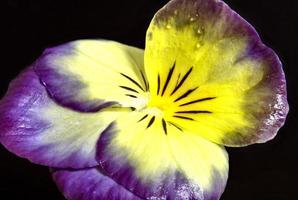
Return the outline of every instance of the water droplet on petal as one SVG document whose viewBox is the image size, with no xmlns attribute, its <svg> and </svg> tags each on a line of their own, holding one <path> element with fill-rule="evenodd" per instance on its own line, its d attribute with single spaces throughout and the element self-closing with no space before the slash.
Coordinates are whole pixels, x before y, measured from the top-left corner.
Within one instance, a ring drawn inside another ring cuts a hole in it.
<svg viewBox="0 0 298 200">
<path fill-rule="evenodd" d="M 197 30 L 197 34 L 201 35 L 204 34 L 204 27 L 199 27 Z"/>
<path fill-rule="evenodd" d="M 197 50 L 198 49 L 202 46 L 200 43 L 197 43 L 196 46 Z"/>
<path fill-rule="evenodd" d="M 167 29 L 171 29 L 171 25 L 168 24 L 166 27 Z"/>
<path fill-rule="evenodd" d="M 152 40 L 152 32 L 149 32 L 147 35 L 147 39 L 150 40 Z"/>
<path fill-rule="evenodd" d="M 178 13 L 177 9 L 176 11 L 175 9 L 174 14 L 177 15 Z"/>
<path fill-rule="evenodd" d="M 190 19 L 191 23 L 192 22 L 195 20 L 192 16 Z"/>
</svg>

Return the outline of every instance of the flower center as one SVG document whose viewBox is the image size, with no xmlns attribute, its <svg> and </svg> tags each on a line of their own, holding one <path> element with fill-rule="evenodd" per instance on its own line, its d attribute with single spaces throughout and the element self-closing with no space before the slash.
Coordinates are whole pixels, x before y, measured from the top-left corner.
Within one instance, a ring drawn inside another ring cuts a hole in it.
<svg viewBox="0 0 298 200">
<path fill-rule="evenodd" d="M 121 73 L 121 75 L 130 81 L 134 87 L 140 89 L 140 91 L 128 86 L 119 86 L 124 90 L 132 94 L 124 94 L 132 99 L 133 110 L 142 111 L 145 115 L 138 120 L 139 124 L 147 121 L 146 129 L 150 128 L 155 122 L 160 124 L 166 135 L 168 125 L 174 126 L 182 132 L 183 128 L 176 119 L 191 121 L 195 121 L 197 115 L 206 114 L 211 114 L 212 112 L 208 110 L 194 109 L 198 103 L 215 99 L 217 97 L 208 97 L 195 99 L 193 98 L 199 87 L 199 86 L 187 88 L 184 86 L 193 70 L 193 66 L 183 73 L 174 73 L 176 62 L 173 65 L 169 70 L 166 76 L 162 77 L 158 73 L 156 82 L 157 84 L 156 90 L 149 87 L 149 83 L 141 70 L 140 73 L 143 81 L 138 82 L 126 75 Z M 186 101 L 190 96 L 192 96 L 192 100 Z"/>
<path fill-rule="evenodd" d="M 171 98 L 164 96 L 162 96 L 152 95 L 147 105 L 147 107 L 148 111 L 154 113 L 159 116 L 164 117 L 170 116 L 170 115 L 174 113 L 177 108 L 178 107 L 174 104 L 172 99 Z"/>
</svg>

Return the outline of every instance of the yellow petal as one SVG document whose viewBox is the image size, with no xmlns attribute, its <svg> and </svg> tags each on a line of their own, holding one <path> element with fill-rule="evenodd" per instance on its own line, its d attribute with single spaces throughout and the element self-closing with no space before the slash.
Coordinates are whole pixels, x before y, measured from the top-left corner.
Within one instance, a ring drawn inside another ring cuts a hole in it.
<svg viewBox="0 0 298 200">
<path fill-rule="evenodd" d="M 46 50 L 39 60 L 35 64 L 35 68 L 41 80 L 54 100 L 63 105 L 81 111 L 93 112 L 112 105 L 117 104 L 124 107 L 142 106 L 135 100 L 148 90 L 148 85 L 144 74 L 143 63 L 143 50 L 125 45 L 116 42 L 103 40 L 80 40 Z"/>
<path fill-rule="evenodd" d="M 106 173 L 119 183 L 136 194 L 147 199 L 209 199 L 213 198 L 218 199 L 223 191 L 226 183 L 228 172 L 228 158 L 224 148 L 205 139 L 194 133 L 181 130 L 178 127 L 159 116 L 153 115 L 147 110 L 140 112 L 135 112 L 131 113 L 127 116 L 118 118 L 101 136 L 98 143 L 98 147 L 97 158 Z"/>
<path fill-rule="evenodd" d="M 148 106 L 153 109 L 158 109 L 165 115 L 167 120 L 175 122 L 185 130 L 193 132 L 214 142 L 230 146 L 241 146 L 259 142 L 264 142 L 274 137 L 278 129 L 283 125 L 288 109 L 284 76 L 279 59 L 273 51 L 261 43 L 260 39 L 254 29 L 243 19 L 221 1 L 211 0 L 172 0 L 155 15 L 147 32 L 145 55 L 145 69 L 150 85 L 150 98 Z"/>
</svg>

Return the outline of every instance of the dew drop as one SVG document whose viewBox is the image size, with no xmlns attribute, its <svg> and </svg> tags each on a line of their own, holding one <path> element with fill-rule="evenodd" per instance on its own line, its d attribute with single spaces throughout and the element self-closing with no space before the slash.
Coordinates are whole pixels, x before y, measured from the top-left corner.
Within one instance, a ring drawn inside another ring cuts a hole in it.
<svg viewBox="0 0 298 200">
<path fill-rule="evenodd" d="M 200 43 L 197 43 L 196 46 L 197 50 L 198 49 L 202 46 Z"/>
<path fill-rule="evenodd" d="M 191 23 L 192 22 L 195 20 L 192 16 L 190 19 Z"/>
<path fill-rule="evenodd" d="M 202 34 L 204 33 L 204 29 L 205 28 L 201 27 L 197 29 L 197 34 L 201 35 Z"/>
<path fill-rule="evenodd" d="M 147 39 L 150 40 L 152 40 L 152 32 L 149 32 L 147 35 Z"/>
<path fill-rule="evenodd" d="M 167 29 L 171 29 L 171 25 L 168 24 L 166 27 Z"/>
<path fill-rule="evenodd" d="M 177 15 L 178 13 L 177 9 L 176 11 L 175 9 L 174 14 Z"/>
</svg>

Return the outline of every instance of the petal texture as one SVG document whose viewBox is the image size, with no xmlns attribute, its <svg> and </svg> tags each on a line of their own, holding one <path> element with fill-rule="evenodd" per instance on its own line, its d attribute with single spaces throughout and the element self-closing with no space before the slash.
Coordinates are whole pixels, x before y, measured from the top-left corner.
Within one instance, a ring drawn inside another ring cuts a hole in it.
<svg viewBox="0 0 298 200">
<path fill-rule="evenodd" d="M 130 192 L 120 185 L 115 182 L 110 178 L 104 175 L 99 171 L 95 168 L 91 168 L 84 170 L 77 171 L 63 170 L 58 170 L 53 172 L 52 176 L 57 185 L 59 189 L 64 195 L 68 200 L 142 200 Z"/>
<path fill-rule="evenodd" d="M 228 173 L 228 158 L 224 148 L 206 140 L 196 134 L 180 130 L 176 126 L 164 121 L 158 116 L 154 116 L 150 114 L 134 112 L 125 118 L 120 118 L 101 134 L 98 144 L 97 158 L 106 174 L 125 187 L 129 190 L 145 199 L 152 199 L 182 200 L 184 199 L 211 200 L 219 199 L 225 187 Z"/>
<path fill-rule="evenodd" d="M 71 168 L 78 168 L 96 166 L 97 164 L 95 157 L 96 143 L 101 132 L 107 127 L 110 122 L 114 120 L 116 114 L 120 115 L 124 112 L 104 111 L 100 113 L 80 113 L 62 107 L 56 104 L 48 95 L 44 87 L 41 83 L 31 67 L 20 74 L 18 78 L 12 82 L 6 95 L 0 102 L 0 141 L 6 148 L 19 156 L 24 157 L 35 163 L 56 167 Z"/>
<path fill-rule="evenodd" d="M 148 88 L 143 71 L 143 50 L 128 46 L 115 42 L 103 40 L 80 40 L 52 48 L 47 49 L 35 64 L 35 69 L 41 80 L 47 89 L 52 98 L 62 105 L 79 111 L 90 112 L 94 112 L 109 106 L 117 104 L 125 107 L 138 106 L 135 99 L 143 92 L 145 92 Z"/>
<path fill-rule="evenodd" d="M 280 60 L 274 52 L 263 44 L 253 27 L 230 8 L 222 0 L 172 0 L 156 14 L 147 32 L 145 55 L 145 69 L 151 88 L 151 100 L 154 107 L 161 97 L 171 103 L 168 114 L 170 121 L 176 118 L 178 124 L 185 129 L 199 134 L 204 137 L 217 143 L 229 146 L 243 146 L 255 143 L 264 142 L 274 137 L 279 129 L 284 123 L 288 110 L 286 95 L 286 83 Z"/>
</svg>

